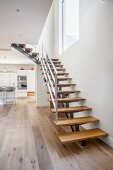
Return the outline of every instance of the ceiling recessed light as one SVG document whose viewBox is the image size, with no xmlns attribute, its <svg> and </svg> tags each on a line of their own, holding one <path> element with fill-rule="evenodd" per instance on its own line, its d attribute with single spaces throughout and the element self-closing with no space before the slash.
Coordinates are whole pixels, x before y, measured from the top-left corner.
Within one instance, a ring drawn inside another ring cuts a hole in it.
<svg viewBox="0 0 113 170">
<path fill-rule="evenodd" d="M 20 12 L 20 9 L 16 9 L 16 12 Z"/>
</svg>

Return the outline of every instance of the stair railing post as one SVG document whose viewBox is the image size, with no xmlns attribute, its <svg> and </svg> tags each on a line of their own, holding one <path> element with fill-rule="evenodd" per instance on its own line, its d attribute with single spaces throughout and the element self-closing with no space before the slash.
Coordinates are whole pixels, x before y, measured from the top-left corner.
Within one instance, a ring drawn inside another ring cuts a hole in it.
<svg viewBox="0 0 113 170">
<path fill-rule="evenodd" d="M 55 103 L 56 109 L 55 107 L 56 119 L 56 123 L 58 120 L 58 98 L 57 100 L 58 96 L 57 90 L 58 92 L 57 83 L 57 73 L 55 73 Z"/>
<path fill-rule="evenodd" d="M 47 52 L 44 47 L 42 43 L 42 60 L 43 60 L 42 64 L 44 65 L 45 71 L 44 71 L 46 76 L 47 73 L 47 77 L 46 78 L 48 83 L 46 84 L 48 84 L 48 88 L 51 95 L 52 101 L 54 106 L 55 112 L 55 118 L 57 122 L 58 120 L 58 91 L 57 93 L 58 89 L 57 84 L 58 83 L 57 78 L 57 71 L 52 61 L 48 56 Z M 53 68 L 53 72 L 52 72 L 48 63 L 50 62 L 51 63 Z M 50 79 L 53 78 L 53 80 Z"/>
</svg>

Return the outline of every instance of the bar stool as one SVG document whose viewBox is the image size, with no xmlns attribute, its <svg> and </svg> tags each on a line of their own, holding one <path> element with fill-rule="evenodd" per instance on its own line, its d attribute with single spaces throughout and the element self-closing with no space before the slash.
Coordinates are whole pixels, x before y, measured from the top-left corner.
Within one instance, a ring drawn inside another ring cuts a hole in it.
<svg viewBox="0 0 113 170">
<path fill-rule="evenodd" d="M 15 97 L 15 88 L 13 87 L 6 87 L 5 90 L 6 95 L 5 100 L 6 98 L 6 105 L 8 100 L 9 99 L 13 99 L 11 101 L 15 103 L 16 102 Z"/>
</svg>

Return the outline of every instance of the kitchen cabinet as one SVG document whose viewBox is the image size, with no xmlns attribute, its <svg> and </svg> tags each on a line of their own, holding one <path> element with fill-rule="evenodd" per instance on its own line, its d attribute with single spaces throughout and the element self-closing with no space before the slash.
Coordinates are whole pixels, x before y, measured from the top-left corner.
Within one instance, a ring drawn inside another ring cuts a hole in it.
<svg viewBox="0 0 113 170">
<path fill-rule="evenodd" d="M 27 97 L 27 90 L 16 90 L 16 97 L 20 98 L 23 97 Z"/>
<path fill-rule="evenodd" d="M 19 76 L 27 76 L 28 70 L 18 70 L 17 73 Z"/>
<path fill-rule="evenodd" d="M 7 73 L 1 72 L 0 75 L 0 86 L 15 86 L 16 88 L 17 84 L 17 73 L 11 73 L 5 72 Z"/>
<path fill-rule="evenodd" d="M 16 96 L 19 97 L 27 97 L 27 94 L 33 92 L 35 92 L 35 70 L 18 70 L 17 75 L 17 94 Z M 24 87 L 24 86 L 26 85 L 26 91 Z M 26 80 L 25 82 L 25 78 L 26 76 Z M 18 87 L 20 87 L 21 84 L 21 88 L 19 88 Z M 23 86 L 23 90 L 22 88 Z"/>
<path fill-rule="evenodd" d="M 18 70 L 17 73 L 11 72 L 0 72 L 0 86 L 11 86 L 16 87 L 16 97 L 27 97 L 28 92 L 29 93 L 32 94 L 30 93 L 35 93 L 35 70 Z M 26 85 L 26 89 L 25 87 Z"/>
</svg>

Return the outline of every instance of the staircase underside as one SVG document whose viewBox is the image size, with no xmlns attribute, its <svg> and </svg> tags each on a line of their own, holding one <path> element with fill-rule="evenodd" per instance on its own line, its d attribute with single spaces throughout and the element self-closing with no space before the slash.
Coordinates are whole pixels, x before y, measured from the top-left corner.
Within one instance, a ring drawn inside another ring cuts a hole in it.
<svg viewBox="0 0 113 170">
<path fill-rule="evenodd" d="M 24 44 L 20 45 L 22 44 L 18 44 L 12 43 L 11 46 L 12 47 L 14 48 L 21 53 L 27 57 L 34 62 L 34 63 L 39 64 L 39 60 L 38 60 L 34 57 L 33 56 L 33 55 L 29 53 L 30 52 L 25 49 L 24 48 Z"/>
</svg>

